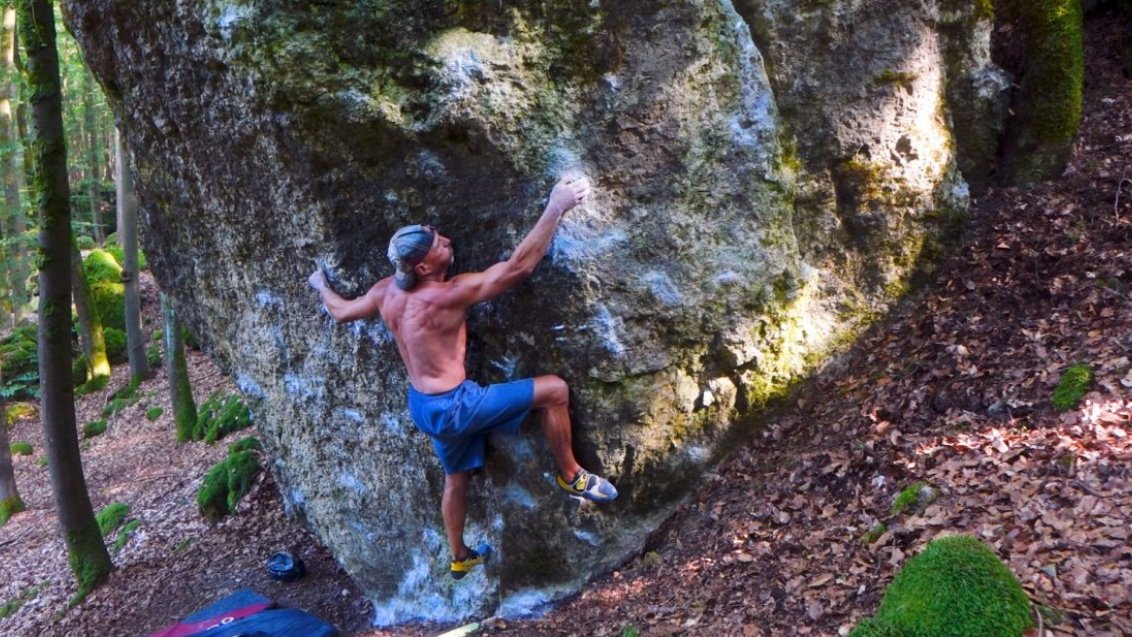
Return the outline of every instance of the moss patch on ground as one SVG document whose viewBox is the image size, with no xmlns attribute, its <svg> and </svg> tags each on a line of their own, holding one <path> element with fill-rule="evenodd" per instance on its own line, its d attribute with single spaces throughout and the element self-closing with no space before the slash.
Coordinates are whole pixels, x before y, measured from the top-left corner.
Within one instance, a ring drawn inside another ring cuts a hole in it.
<svg viewBox="0 0 1132 637">
<path fill-rule="evenodd" d="M 1063 374 L 1051 397 L 1051 402 L 1058 411 L 1068 411 L 1078 406 L 1091 385 L 1093 378 L 1093 372 L 1090 366 L 1083 364 L 1076 364 L 1069 367 Z"/>
</svg>

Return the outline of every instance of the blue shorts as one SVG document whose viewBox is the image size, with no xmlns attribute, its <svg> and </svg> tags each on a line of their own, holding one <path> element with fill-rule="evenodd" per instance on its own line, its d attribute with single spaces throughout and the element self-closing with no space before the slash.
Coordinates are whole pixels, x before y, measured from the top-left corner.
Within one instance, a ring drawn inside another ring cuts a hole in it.
<svg viewBox="0 0 1132 637">
<path fill-rule="evenodd" d="M 413 420 L 419 429 L 429 435 L 446 474 L 453 474 L 484 467 L 486 434 L 490 432 L 516 434 L 532 406 L 534 394 L 534 380 L 529 378 L 517 381 L 486 386 L 467 380 L 451 390 L 436 394 L 424 394 L 410 385 L 408 391 L 408 404 Z"/>
</svg>

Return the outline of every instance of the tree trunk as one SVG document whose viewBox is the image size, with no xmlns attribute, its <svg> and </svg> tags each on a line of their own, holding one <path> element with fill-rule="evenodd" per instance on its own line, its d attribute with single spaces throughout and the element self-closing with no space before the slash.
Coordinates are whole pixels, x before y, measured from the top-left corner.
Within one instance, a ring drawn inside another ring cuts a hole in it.
<svg viewBox="0 0 1132 637">
<path fill-rule="evenodd" d="M 82 468 L 77 432 L 70 364 L 71 235 L 66 153 L 61 112 L 60 85 L 53 6 L 46 0 L 19 0 L 19 36 L 27 54 L 27 74 L 34 132 L 30 145 L 34 169 L 34 190 L 39 222 L 39 310 L 38 351 L 41 398 L 41 418 L 57 513 L 72 568 L 78 582 L 78 597 L 82 598 L 110 573 L 112 564 L 93 512 Z"/>
<path fill-rule="evenodd" d="M 7 429 L 6 412 L 3 396 L 0 396 L 0 527 L 4 526 L 10 517 L 14 514 L 24 510 L 25 506 L 18 492 L 15 478 Z M 0 385 L 2 385 L 2 370 L 0 370 Z"/>
<path fill-rule="evenodd" d="M 4 323 L 12 327 L 16 326 L 15 313 L 16 302 L 11 293 L 11 286 L 10 277 L 12 266 L 11 254 L 13 249 L 8 240 L 9 212 L 6 208 L 0 216 L 0 294 L 5 295 L 0 297 L 0 310 L 3 314 Z"/>
<path fill-rule="evenodd" d="M 197 422 L 198 416 L 189 378 L 180 322 L 177 320 L 175 312 L 164 293 L 161 293 L 161 304 L 163 319 L 165 360 L 175 420 L 178 443 L 188 441 Z"/>
<path fill-rule="evenodd" d="M 95 115 L 93 81 L 89 71 L 84 65 L 83 70 L 83 100 L 84 118 L 86 133 L 88 172 L 88 193 L 93 236 L 98 245 L 102 245 L 105 239 L 99 214 L 98 197 L 99 165 L 97 144 L 99 140 Z"/>
<path fill-rule="evenodd" d="M 71 247 L 72 267 L 71 266 L 72 289 L 75 311 L 78 317 L 80 342 L 87 361 L 87 380 L 99 377 L 110 377 L 111 369 L 106 350 L 102 323 L 98 310 L 91 301 L 91 294 L 82 263 L 82 258 L 72 235 Z"/>
<path fill-rule="evenodd" d="M 0 53 L 3 57 L 4 78 L 0 80 L 0 152 L 0 178 L 3 182 L 5 209 L 7 213 L 6 236 L 9 240 L 7 248 L 10 298 L 12 303 L 13 321 L 17 321 L 22 317 L 27 300 L 26 282 L 28 275 L 27 257 L 24 241 L 26 225 L 19 195 L 23 168 L 18 148 L 15 123 L 12 114 L 12 98 L 16 94 L 15 83 L 10 79 L 16 77 L 15 38 L 15 9 L 6 6 L 3 10 L 3 29 L 0 33 Z"/>
<path fill-rule="evenodd" d="M 148 363 L 145 352 L 145 342 L 140 323 L 140 298 L 138 280 L 137 201 L 134 192 L 128 152 L 124 147 L 119 130 L 115 139 L 117 163 L 118 238 L 123 251 L 123 267 L 121 276 L 125 287 L 125 317 L 128 355 L 132 378 L 141 381 L 149 376 Z"/>
</svg>

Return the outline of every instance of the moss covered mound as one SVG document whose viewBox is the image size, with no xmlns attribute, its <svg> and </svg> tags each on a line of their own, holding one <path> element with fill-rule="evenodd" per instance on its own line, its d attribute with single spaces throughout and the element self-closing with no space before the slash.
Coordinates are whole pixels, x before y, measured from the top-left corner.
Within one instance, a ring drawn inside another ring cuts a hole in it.
<svg viewBox="0 0 1132 637">
<path fill-rule="evenodd" d="M 934 540 L 918 555 L 907 562 L 888 587 L 876 616 L 863 621 L 850 633 L 850 637 L 1020 637 L 1031 625 L 1030 605 L 1020 583 L 1014 575 L 985 544 L 970 536 L 951 536 Z"/>
</svg>

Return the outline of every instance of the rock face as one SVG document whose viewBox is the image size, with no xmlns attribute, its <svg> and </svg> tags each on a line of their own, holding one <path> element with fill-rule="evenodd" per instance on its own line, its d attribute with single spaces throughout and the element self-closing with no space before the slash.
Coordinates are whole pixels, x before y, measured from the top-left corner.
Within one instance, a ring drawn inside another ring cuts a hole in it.
<svg viewBox="0 0 1132 637">
<path fill-rule="evenodd" d="M 989 63 L 986 19 L 956 2 L 623 0 L 475 2 L 389 0 L 282 2 L 68 0 L 65 15 L 111 102 L 135 158 L 150 267 L 209 351 L 231 369 L 252 405 L 287 499 L 374 600 L 377 623 L 526 612 L 577 589 L 587 578 L 630 557 L 696 482 L 743 434 L 753 415 L 897 296 L 947 224 L 966 207 L 966 187 L 956 159 L 995 127 L 1004 80 Z M 504 257 L 534 223 L 555 176 L 567 170 L 586 172 L 597 184 L 594 198 L 565 217 L 548 257 L 529 282 L 470 313 L 469 373 L 483 382 L 554 372 L 569 381 L 577 450 L 584 465 L 610 476 L 623 494 L 611 507 L 581 506 L 554 491 L 552 460 L 538 432 L 494 440 L 487 471 L 473 482 L 467 537 L 498 549 L 491 567 L 456 584 L 446 577 L 447 548 L 439 511 L 443 475 L 426 438 L 415 430 L 405 409 L 406 376 L 389 332 L 379 320 L 336 326 L 304 281 L 320 265 L 343 295 L 357 296 L 390 270 L 383 253 L 392 230 L 408 222 L 432 223 L 455 240 L 460 270 L 481 269 Z"/>
</svg>

